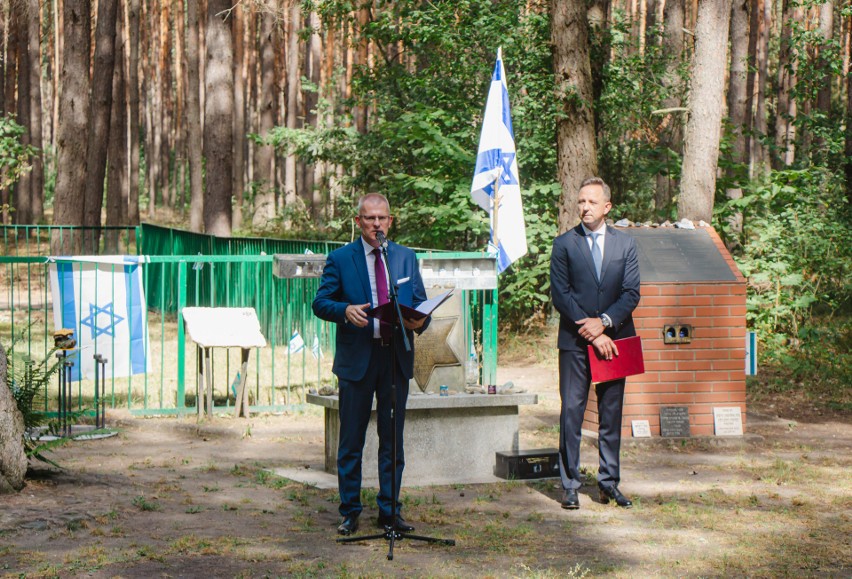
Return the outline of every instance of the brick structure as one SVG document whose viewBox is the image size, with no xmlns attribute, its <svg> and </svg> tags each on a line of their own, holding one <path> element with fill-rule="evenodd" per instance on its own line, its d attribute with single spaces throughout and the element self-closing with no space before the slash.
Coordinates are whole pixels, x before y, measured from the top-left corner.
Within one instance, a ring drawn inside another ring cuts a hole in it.
<svg viewBox="0 0 852 579">
<path fill-rule="evenodd" d="M 688 406 L 691 436 L 714 436 L 713 407 L 740 407 L 745 428 L 746 405 L 745 381 L 746 281 L 716 232 L 710 227 L 693 230 L 654 229 L 650 235 L 637 228 L 625 229 L 636 238 L 640 254 L 641 300 L 634 314 L 637 331 L 642 339 L 646 373 L 627 380 L 622 428 L 622 437 L 632 437 L 631 420 L 648 419 L 653 437 L 660 435 L 660 408 L 666 406 Z M 692 343 L 666 344 L 663 337 L 664 327 L 673 324 L 687 324 L 693 327 Z M 592 388 L 583 428 L 596 432 L 598 425 L 596 397 Z M 685 244 L 699 250 L 678 251 L 678 247 Z M 667 262 L 660 268 L 660 260 Z"/>
</svg>

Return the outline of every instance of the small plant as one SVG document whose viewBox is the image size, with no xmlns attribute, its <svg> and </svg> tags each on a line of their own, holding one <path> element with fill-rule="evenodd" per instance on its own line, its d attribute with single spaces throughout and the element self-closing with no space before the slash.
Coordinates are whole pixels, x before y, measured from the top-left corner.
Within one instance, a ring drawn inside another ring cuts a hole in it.
<svg viewBox="0 0 852 579">
<path fill-rule="evenodd" d="M 42 441 L 33 438 L 31 434 L 47 424 L 48 430 L 55 433 L 57 425 L 48 421 L 46 414 L 36 409 L 44 405 L 44 399 L 48 385 L 60 369 L 60 361 L 55 359 L 53 355 L 57 349 L 52 348 L 41 362 L 37 362 L 27 355 L 18 354 L 14 350 L 17 343 L 24 340 L 30 328 L 25 328 L 18 337 L 13 337 L 12 343 L 2 348 L 7 352 L 7 368 L 6 383 L 24 420 L 24 446 L 27 459 L 35 459 L 59 468 L 58 464 L 45 456 L 45 452 L 63 445 L 67 442 L 63 439 L 48 441 Z M 72 413 L 68 418 L 73 421 L 78 417 L 80 413 Z"/>
<path fill-rule="evenodd" d="M 142 511 L 159 511 L 160 507 L 159 503 L 155 501 L 151 501 L 147 500 L 144 496 L 138 496 L 133 499 L 132 504 L 138 508 Z"/>
</svg>

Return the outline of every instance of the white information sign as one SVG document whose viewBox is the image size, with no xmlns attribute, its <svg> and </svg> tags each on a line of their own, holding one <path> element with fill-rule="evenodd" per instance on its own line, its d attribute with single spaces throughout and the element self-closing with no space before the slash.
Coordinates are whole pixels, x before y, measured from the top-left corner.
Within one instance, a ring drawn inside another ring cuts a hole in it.
<svg viewBox="0 0 852 579">
<path fill-rule="evenodd" d="M 743 431 L 742 416 L 740 407 L 713 407 L 715 432 L 716 436 L 743 436 Z"/>
<path fill-rule="evenodd" d="M 632 420 L 632 431 L 633 437 L 638 438 L 650 438 L 651 434 L 649 422 L 648 420 Z"/>
<path fill-rule="evenodd" d="M 254 308 L 239 308 L 217 307 L 213 308 L 197 307 L 185 307 L 182 312 L 188 334 L 195 343 L 204 348 L 215 347 L 239 347 L 243 348 L 266 347 L 266 341 L 261 332 L 260 324 Z"/>
</svg>

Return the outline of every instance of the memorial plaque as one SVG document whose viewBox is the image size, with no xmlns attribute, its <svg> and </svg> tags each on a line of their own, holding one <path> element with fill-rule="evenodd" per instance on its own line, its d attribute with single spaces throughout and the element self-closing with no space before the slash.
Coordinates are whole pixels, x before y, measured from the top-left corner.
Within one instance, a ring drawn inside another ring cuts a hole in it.
<svg viewBox="0 0 852 579">
<path fill-rule="evenodd" d="M 690 437 L 690 427 L 688 407 L 684 406 L 674 406 L 672 407 L 664 407 L 660 408 L 661 437 Z"/>
<path fill-rule="evenodd" d="M 622 230 L 636 239 L 640 274 L 643 283 L 654 282 L 719 281 L 736 281 L 736 277 L 716 246 L 708 232 L 701 228 L 690 230 L 671 228 L 639 228 L 635 227 Z"/>
<path fill-rule="evenodd" d="M 715 432 L 716 436 L 743 436 L 743 431 L 741 407 L 720 407 L 713 408 Z"/>
<path fill-rule="evenodd" d="M 650 438 L 651 434 L 649 422 L 648 420 L 632 420 L 632 433 L 633 437 L 638 438 Z"/>
</svg>

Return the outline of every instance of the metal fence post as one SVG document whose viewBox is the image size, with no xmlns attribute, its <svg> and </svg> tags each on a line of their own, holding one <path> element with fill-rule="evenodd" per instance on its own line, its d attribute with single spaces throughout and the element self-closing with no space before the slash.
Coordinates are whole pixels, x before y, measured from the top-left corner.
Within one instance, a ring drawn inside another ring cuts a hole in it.
<svg viewBox="0 0 852 579">
<path fill-rule="evenodd" d="M 183 414 L 182 410 L 186 409 L 185 400 L 185 361 L 186 357 L 185 346 L 185 331 L 182 316 L 182 310 L 186 306 L 187 292 L 187 264 L 186 260 L 181 260 L 178 264 L 178 277 L 177 281 L 178 287 L 177 318 L 177 396 L 176 404 L 179 414 Z"/>
</svg>

